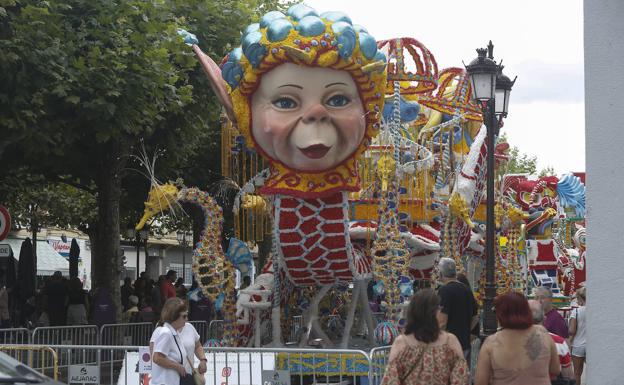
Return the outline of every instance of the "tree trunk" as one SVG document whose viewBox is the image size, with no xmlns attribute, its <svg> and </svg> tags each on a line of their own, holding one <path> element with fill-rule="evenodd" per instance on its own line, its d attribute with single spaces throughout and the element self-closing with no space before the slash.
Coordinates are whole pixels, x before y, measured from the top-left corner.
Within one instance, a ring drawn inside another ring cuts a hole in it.
<svg viewBox="0 0 624 385">
<path fill-rule="evenodd" d="M 96 175 L 98 215 L 95 230 L 92 236 L 92 284 L 94 288 L 105 288 L 110 292 L 115 309 L 117 321 L 121 319 L 121 310 L 120 275 L 121 271 L 120 264 L 121 257 L 120 238 L 120 220 L 121 174 L 125 163 L 118 144 L 110 144 L 103 154 L 99 154 L 100 159 Z"/>
</svg>

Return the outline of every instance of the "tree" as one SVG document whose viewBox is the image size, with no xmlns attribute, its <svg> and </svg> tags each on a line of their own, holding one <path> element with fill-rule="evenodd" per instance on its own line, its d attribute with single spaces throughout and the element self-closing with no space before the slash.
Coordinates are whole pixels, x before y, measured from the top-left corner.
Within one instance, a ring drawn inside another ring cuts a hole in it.
<svg viewBox="0 0 624 385">
<path fill-rule="evenodd" d="M 126 0 L 122 2 L 103 0 L 1 0 L 0 7 L 0 127 L 4 143 L 0 146 L 0 160 L 5 168 L 26 167 L 26 174 L 41 175 L 48 181 L 60 182 L 88 193 L 95 202 L 95 214 L 86 227 L 91 243 L 94 287 L 108 287 L 114 300 L 119 301 L 120 218 L 143 209 L 140 204 L 149 186 L 146 180 L 130 173 L 131 156 L 142 138 L 149 149 L 168 149 L 164 174 L 175 174 L 176 167 L 202 152 L 219 153 L 213 148 L 200 148 L 210 133 L 210 123 L 217 121 L 219 109 L 193 54 L 176 32 L 181 27 L 197 33 L 204 51 L 220 57 L 228 45 L 238 43 L 239 31 L 265 6 L 276 2 L 223 0 L 207 2 L 198 0 L 168 0 L 158 1 Z M 218 164 L 205 166 L 218 168 Z"/>
<path fill-rule="evenodd" d="M 552 176 L 556 176 L 556 173 L 553 166 L 547 166 L 547 167 L 543 169 L 539 172 L 538 177 L 542 178 L 543 177 Z"/>
<path fill-rule="evenodd" d="M 498 170 L 499 175 L 526 173 L 529 174 L 535 174 L 537 170 L 537 156 L 530 156 L 524 153 L 521 153 L 518 147 L 514 146 L 510 148 L 507 161 L 502 163 Z M 508 142 L 506 134 L 504 133 L 497 139 L 498 143 L 503 143 Z"/>
</svg>

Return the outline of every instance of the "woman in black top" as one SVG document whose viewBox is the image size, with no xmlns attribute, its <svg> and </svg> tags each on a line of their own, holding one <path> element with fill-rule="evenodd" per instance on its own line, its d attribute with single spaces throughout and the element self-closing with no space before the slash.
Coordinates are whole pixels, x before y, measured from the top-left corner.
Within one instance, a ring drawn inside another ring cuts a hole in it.
<svg viewBox="0 0 624 385">
<path fill-rule="evenodd" d="M 82 289 L 82 283 L 79 278 L 75 277 L 70 280 L 67 301 L 67 325 L 84 325 L 88 323 L 87 320 L 88 297 L 86 292 Z"/>
</svg>

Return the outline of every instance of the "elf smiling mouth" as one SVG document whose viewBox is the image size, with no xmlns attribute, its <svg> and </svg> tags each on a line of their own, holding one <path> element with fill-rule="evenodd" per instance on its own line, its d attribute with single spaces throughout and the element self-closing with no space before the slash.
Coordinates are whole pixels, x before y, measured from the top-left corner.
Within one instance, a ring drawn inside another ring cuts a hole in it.
<svg viewBox="0 0 624 385">
<path fill-rule="evenodd" d="M 331 148 L 322 144 L 314 144 L 316 145 L 312 145 L 305 148 L 299 148 L 300 151 L 307 157 L 311 159 L 319 159 L 325 156 L 327 153 Z"/>
</svg>

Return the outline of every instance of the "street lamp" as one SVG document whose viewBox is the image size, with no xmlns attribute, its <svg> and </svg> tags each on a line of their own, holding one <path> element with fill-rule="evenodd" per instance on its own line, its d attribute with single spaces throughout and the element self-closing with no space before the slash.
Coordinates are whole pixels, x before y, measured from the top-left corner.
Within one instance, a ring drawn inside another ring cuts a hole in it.
<svg viewBox="0 0 624 385">
<path fill-rule="evenodd" d="M 186 283 L 185 276 L 185 267 L 186 261 L 185 252 L 186 248 L 189 244 L 189 242 L 192 238 L 192 234 L 190 234 L 184 231 L 177 231 L 177 239 L 182 248 L 182 274 L 183 282 Z"/>
<path fill-rule="evenodd" d="M 487 210 L 486 223 L 486 276 L 484 308 L 483 332 L 486 337 L 495 333 L 497 329 L 497 322 L 493 307 L 497 289 L 497 284 L 495 278 L 495 262 L 496 258 L 495 239 L 495 226 L 494 209 L 495 205 L 494 176 L 495 161 L 494 154 L 496 139 L 503 118 L 506 117 L 511 89 L 514 83 L 506 76 L 502 74 L 503 67 L 495 62 L 493 56 L 493 45 L 490 40 L 487 48 L 477 49 L 478 57 L 465 67 L 470 77 L 474 98 L 481 103 L 483 120 L 487 130 L 487 184 L 486 191 L 487 197 L 486 206 Z"/>
<path fill-rule="evenodd" d="M 126 233 L 126 237 L 131 240 L 134 240 L 136 245 L 136 278 L 138 279 L 140 276 L 140 271 L 139 267 L 140 263 L 140 247 L 143 242 L 146 242 L 149 236 L 149 228 L 145 227 L 137 232 L 134 227 L 128 227 Z M 146 259 L 147 257 L 147 247 L 146 249 Z"/>
</svg>

